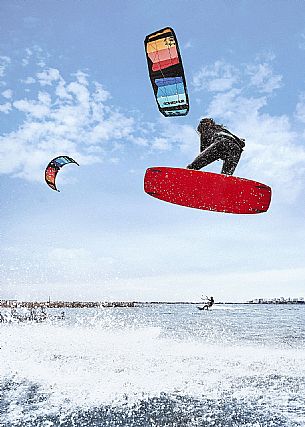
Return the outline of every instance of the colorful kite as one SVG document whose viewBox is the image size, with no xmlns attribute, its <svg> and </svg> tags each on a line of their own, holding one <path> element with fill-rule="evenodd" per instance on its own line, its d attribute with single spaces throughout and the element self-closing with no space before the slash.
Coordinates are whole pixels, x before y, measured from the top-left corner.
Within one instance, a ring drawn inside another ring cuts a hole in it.
<svg viewBox="0 0 305 427">
<path fill-rule="evenodd" d="M 153 33 L 147 36 L 144 41 L 149 73 L 154 92 L 159 109 L 162 114 L 167 117 L 172 116 L 183 116 L 187 114 L 189 110 L 189 102 L 184 72 L 177 39 L 173 29 L 168 27 Z"/>
<path fill-rule="evenodd" d="M 78 165 L 79 167 L 79 165 L 76 161 L 71 158 L 67 156 L 59 156 L 50 161 L 50 162 L 46 168 L 45 173 L 45 180 L 49 187 L 53 189 L 54 190 L 59 191 L 56 187 L 56 186 L 55 182 L 58 171 L 65 165 L 70 163 L 74 163 Z"/>
</svg>

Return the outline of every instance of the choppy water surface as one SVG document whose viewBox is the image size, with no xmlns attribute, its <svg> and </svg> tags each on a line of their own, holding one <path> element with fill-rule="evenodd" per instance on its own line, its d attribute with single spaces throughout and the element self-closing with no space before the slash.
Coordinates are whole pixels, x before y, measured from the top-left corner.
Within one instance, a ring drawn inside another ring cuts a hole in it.
<svg viewBox="0 0 305 427">
<path fill-rule="evenodd" d="M 207 312 L 198 311 L 194 305 L 160 305 L 148 307 L 65 310 L 65 320 L 53 319 L 43 322 L 0 323 L 0 426 L 36 427 L 119 426 L 137 427 L 190 426 L 253 426 L 260 427 L 286 426 L 293 427 L 305 425 L 305 306 L 280 306 L 220 305 Z"/>
</svg>

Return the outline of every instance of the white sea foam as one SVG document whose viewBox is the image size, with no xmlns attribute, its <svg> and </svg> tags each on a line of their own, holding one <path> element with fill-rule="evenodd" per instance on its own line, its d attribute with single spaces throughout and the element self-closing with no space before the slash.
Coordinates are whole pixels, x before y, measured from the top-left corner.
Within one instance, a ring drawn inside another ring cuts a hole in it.
<svg viewBox="0 0 305 427">
<path fill-rule="evenodd" d="M 243 309 L 241 306 L 223 305 L 212 305 L 214 306 L 210 309 L 210 312 L 217 310 L 234 311 L 239 311 Z"/>
<path fill-rule="evenodd" d="M 303 376 L 305 361 L 305 352 L 294 349 L 257 345 L 218 345 L 191 339 L 179 339 L 163 336 L 161 327 L 109 327 L 109 322 L 100 320 L 95 323 L 90 321 L 85 324 L 12 324 L 2 325 L 0 329 L 0 379 L 12 379 L 16 385 L 10 391 L 7 419 L 13 423 L 25 416 L 22 412 L 23 406 L 27 405 L 23 397 L 29 384 L 39 385 L 39 394 L 45 395 L 46 399 L 33 406 L 28 416 L 33 417 L 38 414 L 65 413 L 70 412 L 77 408 L 87 408 L 105 405 L 119 405 L 124 402 L 133 403 L 140 399 L 165 393 L 171 395 L 182 395 L 200 398 L 220 399 L 227 395 L 237 399 L 245 397 L 253 399 L 263 408 L 269 405 L 284 414 L 289 413 L 288 402 L 305 395 L 305 383 L 298 380 Z M 295 379 L 296 387 L 292 384 Z"/>
</svg>

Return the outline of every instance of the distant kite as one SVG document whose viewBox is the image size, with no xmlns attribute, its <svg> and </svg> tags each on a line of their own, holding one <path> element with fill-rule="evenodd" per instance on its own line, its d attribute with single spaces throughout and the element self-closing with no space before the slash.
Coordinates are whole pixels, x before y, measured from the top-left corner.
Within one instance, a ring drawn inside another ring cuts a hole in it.
<svg viewBox="0 0 305 427">
<path fill-rule="evenodd" d="M 165 117 L 174 116 L 183 116 L 187 114 L 189 110 L 189 102 L 185 77 L 181 58 L 177 38 L 172 28 L 168 27 L 151 34 L 146 37 L 144 42 L 150 79 L 152 84 L 159 110 Z"/>
<path fill-rule="evenodd" d="M 67 156 L 59 156 L 50 161 L 50 162 L 46 168 L 45 173 L 45 180 L 49 187 L 53 189 L 54 190 L 59 191 L 56 187 L 56 186 L 55 182 L 58 171 L 65 165 L 70 163 L 74 163 L 78 165 L 79 167 L 79 165 L 76 161 L 71 158 Z"/>
</svg>

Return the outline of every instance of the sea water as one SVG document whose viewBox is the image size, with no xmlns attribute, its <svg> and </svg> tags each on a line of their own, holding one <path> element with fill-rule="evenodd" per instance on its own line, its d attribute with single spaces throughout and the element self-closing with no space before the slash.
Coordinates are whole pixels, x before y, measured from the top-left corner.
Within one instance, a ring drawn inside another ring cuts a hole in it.
<svg viewBox="0 0 305 427">
<path fill-rule="evenodd" d="M 129 308 L 65 309 L 65 319 L 51 317 L 43 322 L 0 323 L 0 427 L 39 427 L 117 426 L 139 427 L 254 426 L 261 427 L 290 426 L 305 426 L 305 305 L 216 305 L 209 311 L 199 311 L 194 304 L 169 304 Z M 56 310 L 49 309 L 48 313 L 53 316 Z"/>
</svg>

